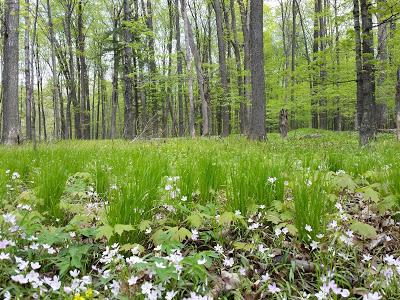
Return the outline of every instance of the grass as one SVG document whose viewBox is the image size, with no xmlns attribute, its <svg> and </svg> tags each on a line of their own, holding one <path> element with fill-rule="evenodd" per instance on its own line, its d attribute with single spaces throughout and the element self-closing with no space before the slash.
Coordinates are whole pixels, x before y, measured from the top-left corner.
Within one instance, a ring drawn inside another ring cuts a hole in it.
<svg viewBox="0 0 400 300">
<path fill-rule="evenodd" d="M 382 135 L 368 148 L 359 148 L 357 135 L 349 133 L 320 132 L 320 138 L 307 138 L 308 131 L 293 131 L 285 142 L 272 133 L 266 142 L 250 142 L 243 137 L 233 136 L 226 139 L 178 139 L 130 142 L 122 141 L 72 141 L 40 145 L 35 153 L 29 145 L 16 148 L 0 147 L 0 225 L 2 231 L 0 261 L 0 272 L 8 275 L 0 277 L 0 285 L 7 286 L 6 290 L 0 289 L 0 295 L 32 295 L 34 290 L 19 280 L 18 274 L 32 275 L 33 267 L 18 272 L 22 268 L 20 258 L 42 263 L 43 284 L 50 285 L 49 280 L 58 281 L 58 274 L 67 290 L 59 288 L 58 282 L 51 282 L 53 293 L 48 299 L 66 299 L 69 285 L 80 280 L 74 277 L 79 269 L 81 276 L 90 274 L 94 279 L 92 287 L 99 291 L 99 300 L 104 294 L 116 298 L 116 289 L 131 300 L 150 283 L 179 291 L 181 300 L 192 290 L 213 292 L 220 286 L 220 276 L 238 276 L 236 291 L 223 291 L 231 296 L 264 293 L 274 298 L 302 299 L 303 291 L 313 298 L 319 290 L 326 289 L 324 278 L 328 275 L 349 294 L 356 290 L 377 291 L 388 299 L 399 299 L 398 275 L 387 285 L 386 270 L 395 271 L 391 256 L 398 257 L 398 232 L 400 200 L 400 145 L 391 135 Z M 383 227 L 387 242 L 367 252 L 365 246 L 379 237 Z M 77 290 L 79 299 L 94 299 L 91 295 L 81 298 L 83 290 Z M 277 283 L 282 292 L 270 292 Z M 366 255 L 373 255 L 372 261 L 363 261 Z M 382 267 L 381 260 L 387 260 L 386 266 Z M 381 223 L 392 218 L 393 222 Z M 182 267 L 182 274 L 175 272 Z M 377 276 L 376 269 L 383 269 Z M 145 263 L 133 263 L 142 259 Z M 119 291 L 119 282 L 124 288 Z"/>
<path fill-rule="evenodd" d="M 318 228 L 324 219 L 326 196 L 322 192 L 323 184 L 316 180 L 310 189 L 305 186 L 305 171 L 313 178 L 315 173 L 322 167 L 334 172 L 342 170 L 354 176 L 361 176 L 368 171 L 382 168 L 386 165 L 392 166 L 382 183 L 387 184 L 395 196 L 400 194 L 400 173 L 397 162 L 400 156 L 400 147 L 391 136 L 380 136 L 379 141 L 367 149 L 359 149 L 355 134 L 322 132 L 321 139 L 306 139 L 301 131 L 296 131 L 284 142 L 276 135 L 271 135 L 267 143 L 251 143 L 241 137 L 232 137 L 224 140 L 210 139 L 187 140 L 183 139 L 133 143 L 121 141 L 83 142 L 78 141 L 44 145 L 40 145 L 37 152 L 33 152 L 28 145 L 16 149 L 1 148 L 0 155 L 0 186 L 1 205 L 5 205 L 8 191 L 5 186 L 9 180 L 5 174 L 6 170 L 17 171 L 25 185 L 33 185 L 37 197 L 42 200 L 42 211 L 54 218 L 61 218 L 63 213 L 58 206 L 64 191 L 66 180 L 77 172 L 90 172 L 94 179 L 95 190 L 105 200 L 109 201 L 106 220 L 111 224 L 136 224 L 145 218 L 151 216 L 151 210 L 160 203 L 160 193 L 163 189 L 162 182 L 166 176 L 180 176 L 179 185 L 181 196 L 186 196 L 189 201 L 194 201 L 204 204 L 215 202 L 234 211 L 239 210 L 245 213 L 253 204 L 270 206 L 273 201 L 281 201 L 284 197 L 286 181 L 292 183 L 296 212 L 296 225 L 301 233 L 305 222 Z M 117 185 L 118 191 L 110 192 L 111 185 Z M 270 178 L 277 180 L 273 183 L 269 182 Z"/>
</svg>

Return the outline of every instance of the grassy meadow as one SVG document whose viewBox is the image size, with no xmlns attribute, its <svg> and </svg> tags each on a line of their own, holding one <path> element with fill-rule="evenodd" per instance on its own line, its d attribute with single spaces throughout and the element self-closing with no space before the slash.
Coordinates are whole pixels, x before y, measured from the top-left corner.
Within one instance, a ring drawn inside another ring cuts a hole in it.
<svg viewBox="0 0 400 300">
<path fill-rule="evenodd" d="M 272 133 L 266 143 L 250 142 L 243 137 L 233 136 L 227 139 L 175 139 L 127 142 L 123 141 L 63 142 L 52 144 L 40 144 L 36 152 L 29 145 L 12 148 L 0 147 L 0 296 L 8 299 L 306 299 L 400 299 L 400 144 L 390 135 L 382 135 L 367 148 L 359 148 L 356 134 L 307 131 L 293 131 L 285 142 Z"/>
</svg>

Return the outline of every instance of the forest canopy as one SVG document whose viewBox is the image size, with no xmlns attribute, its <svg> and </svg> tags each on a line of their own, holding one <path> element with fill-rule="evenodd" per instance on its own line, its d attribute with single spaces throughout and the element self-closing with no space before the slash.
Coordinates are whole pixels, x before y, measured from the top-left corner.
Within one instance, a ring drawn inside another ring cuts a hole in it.
<svg viewBox="0 0 400 300">
<path fill-rule="evenodd" d="M 398 0 L 314 0 L 276 0 L 266 1 L 228 0 L 99 0 L 4 0 L 2 4 L 2 87 L 3 141 L 78 139 L 138 138 L 242 134 L 265 139 L 264 132 L 307 127 L 339 131 L 359 129 L 365 144 L 376 131 L 396 127 L 396 104 L 400 96 L 399 82 L 400 32 L 399 28 L 400 6 Z M 257 128 L 263 132 L 255 136 L 251 132 Z M 278 118 L 283 113 L 287 121 Z"/>
</svg>

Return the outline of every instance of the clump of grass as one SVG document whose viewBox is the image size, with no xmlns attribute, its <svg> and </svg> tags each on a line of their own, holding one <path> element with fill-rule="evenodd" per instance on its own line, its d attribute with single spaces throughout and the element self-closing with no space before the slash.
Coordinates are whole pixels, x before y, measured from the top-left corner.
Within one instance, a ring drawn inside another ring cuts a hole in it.
<svg viewBox="0 0 400 300">
<path fill-rule="evenodd" d="M 317 235 L 326 231 L 327 215 L 332 206 L 324 189 L 323 178 L 317 173 L 313 176 L 302 176 L 300 175 L 294 183 L 293 192 L 295 214 L 295 224 L 301 238 L 305 241 L 309 235 L 313 238 Z M 311 226 L 312 230 L 311 232 L 305 229 L 307 225 Z"/>
</svg>

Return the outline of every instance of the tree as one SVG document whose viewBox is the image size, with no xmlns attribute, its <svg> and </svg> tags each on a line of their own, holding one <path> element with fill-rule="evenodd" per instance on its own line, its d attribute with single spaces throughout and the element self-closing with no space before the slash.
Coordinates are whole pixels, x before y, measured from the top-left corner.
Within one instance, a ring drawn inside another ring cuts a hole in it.
<svg viewBox="0 0 400 300">
<path fill-rule="evenodd" d="M 136 136 L 132 101 L 133 97 L 132 92 L 133 84 L 131 75 L 132 73 L 132 66 L 133 52 L 130 44 L 132 43 L 132 34 L 129 27 L 129 23 L 131 20 L 131 5 L 129 0 L 123 0 L 124 22 L 124 69 L 124 100 L 125 104 L 124 111 L 124 137 L 127 139 L 132 139 Z"/>
<path fill-rule="evenodd" d="M 367 145 L 371 139 L 375 138 L 376 129 L 375 114 L 376 110 L 375 95 L 375 84 L 374 61 L 374 39 L 372 27 L 372 15 L 370 10 L 372 3 L 368 0 L 360 0 L 361 15 L 362 23 L 362 78 L 362 97 L 363 101 L 362 103 L 361 120 L 359 132 L 361 145 Z"/>
<path fill-rule="evenodd" d="M 26 101 L 26 135 L 27 139 L 32 140 L 32 104 L 33 90 L 31 76 L 31 62 L 30 39 L 30 31 L 31 27 L 30 20 L 30 4 L 29 0 L 25 0 L 25 31 L 24 40 L 25 52 L 24 50 L 25 58 L 25 79 Z"/>
<path fill-rule="evenodd" d="M 189 129 L 190 135 L 193 139 L 195 136 L 195 127 L 194 112 L 195 108 L 194 106 L 193 85 L 192 70 L 191 65 L 190 34 L 189 32 L 190 28 L 190 24 L 188 18 L 186 4 L 186 0 L 181 0 L 181 7 L 182 15 L 184 22 L 184 26 L 186 53 L 187 78 L 188 82 L 189 106 Z"/>
<path fill-rule="evenodd" d="M 222 120 L 223 124 L 222 129 L 222 136 L 227 137 L 230 132 L 230 122 L 229 103 L 224 99 L 229 99 L 228 74 L 226 60 L 226 53 L 224 37 L 224 32 L 223 28 L 222 21 L 221 5 L 219 0 L 214 0 L 213 4 L 216 17 L 217 36 L 218 46 L 219 68 L 220 72 L 221 84 L 223 89 L 223 93 L 222 110 Z"/>
<path fill-rule="evenodd" d="M 249 137 L 254 140 L 264 140 L 266 137 L 266 128 L 265 124 L 266 112 L 265 83 L 264 56 L 263 25 L 263 0 L 250 0 L 250 58 L 251 76 L 252 96 L 251 119 L 251 123 Z"/>
<path fill-rule="evenodd" d="M 201 101 L 202 121 L 202 136 L 209 136 L 209 125 L 208 108 L 208 104 L 206 101 L 204 89 L 204 77 L 199 53 L 198 48 L 194 40 L 194 36 L 193 32 L 187 13 L 187 7 L 186 0 L 181 0 L 181 4 L 182 16 L 184 20 L 185 36 L 187 44 L 186 46 L 190 49 L 194 59 L 197 77 L 199 92 Z"/>
<path fill-rule="evenodd" d="M 19 80 L 18 78 L 19 50 L 19 16 L 20 8 L 18 0 L 6 0 L 4 10 L 4 34 L 3 59 L 4 63 L 2 76 L 3 80 L 2 85 L 3 83 L 3 119 L 2 142 L 8 145 L 18 144 L 20 141 L 21 128 L 20 128 L 18 104 L 19 94 L 18 84 Z"/>
<path fill-rule="evenodd" d="M 56 42 L 54 34 L 54 30 L 52 16 L 52 12 L 50 4 L 50 0 L 47 0 L 47 14 L 48 18 L 49 36 L 51 48 L 51 56 L 52 78 L 53 89 L 52 91 L 54 107 L 55 134 L 54 135 L 56 139 L 60 139 L 62 130 L 61 126 L 60 113 L 59 88 L 59 84 L 57 70 L 57 66 L 55 48 Z"/>
</svg>

